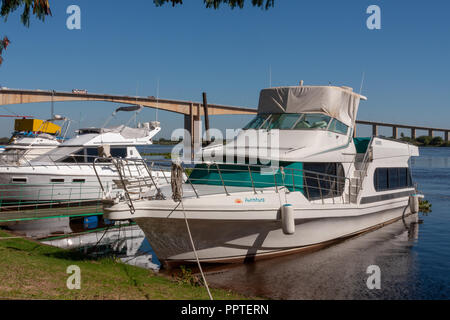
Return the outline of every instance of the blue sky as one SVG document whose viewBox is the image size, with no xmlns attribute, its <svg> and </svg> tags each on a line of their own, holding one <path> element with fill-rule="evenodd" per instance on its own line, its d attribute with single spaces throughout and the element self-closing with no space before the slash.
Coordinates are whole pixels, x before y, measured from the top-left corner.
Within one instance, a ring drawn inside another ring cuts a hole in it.
<svg viewBox="0 0 450 320">
<path fill-rule="evenodd" d="M 8 18 L 8 22 L 0 22 L 0 35 L 6 35 L 13 41 L 4 55 L 4 62 L 0 69 L 0 85 L 12 88 L 70 90 L 74 88 L 86 89 L 90 92 L 135 95 L 156 95 L 158 78 L 160 98 L 200 101 L 202 92 L 207 91 L 209 102 L 249 107 L 256 107 L 260 88 L 269 87 L 269 68 L 271 73 L 272 86 L 297 84 L 302 79 L 308 84 L 324 84 L 347 85 L 359 90 L 363 71 L 365 79 L 362 93 L 370 99 L 361 103 L 358 119 L 402 123 L 449 128 L 450 68 L 450 2 L 445 0 L 423 1 L 408 1 L 348 0 L 344 1 L 322 0 L 313 1 L 275 0 L 275 7 L 267 11 L 249 6 L 242 10 L 222 6 L 219 10 L 205 9 L 202 0 L 190 0 L 175 8 L 169 5 L 157 8 L 151 0 L 117 1 L 110 0 L 82 1 L 50 0 L 53 15 L 43 23 L 33 19 L 29 29 L 19 23 L 19 11 Z M 55 104 L 56 112 L 68 116 L 75 121 L 71 128 L 101 125 L 117 106 L 109 103 L 68 102 Z M 47 118 L 50 112 L 50 103 L 7 106 L 16 113 Z M 161 111 L 157 114 L 163 126 L 162 136 L 168 137 L 173 129 L 184 126 L 182 116 Z M 211 125 L 222 129 L 242 127 L 250 118 L 241 116 L 217 116 L 211 118 Z M 81 30 L 67 30 L 66 25 L 66 7 L 75 3 L 81 7 Z M 369 30 L 366 26 L 366 9 L 372 3 L 381 7 L 381 30 Z M 0 136 L 9 136 L 13 126 L 11 119 L 0 118 Z M 154 120 L 156 111 L 148 109 L 140 113 L 139 120 Z M 123 116 L 114 121 L 113 125 L 128 118 Z M 361 127 L 360 133 L 371 132 Z"/>
</svg>

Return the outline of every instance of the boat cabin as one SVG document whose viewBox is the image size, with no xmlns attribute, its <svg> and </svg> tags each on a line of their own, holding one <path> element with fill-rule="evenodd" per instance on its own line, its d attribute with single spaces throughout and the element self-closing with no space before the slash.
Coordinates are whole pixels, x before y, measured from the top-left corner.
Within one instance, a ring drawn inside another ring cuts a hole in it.
<svg viewBox="0 0 450 320">
<path fill-rule="evenodd" d="M 218 185 L 234 187 L 248 187 L 256 189 L 285 187 L 290 191 L 301 191 L 308 200 L 343 197 L 344 190 L 350 186 L 353 176 L 371 156 L 368 148 L 374 138 L 353 138 L 356 116 L 360 100 L 367 98 L 353 92 L 351 88 L 327 86 L 297 86 L 265 89 L 261 91 L 257 115 L 245 126 L 233 140 L 228 141 L 223 145 L 212 145 L 203 149 L 202 157 L 203 163 L 196 164 L 189 178 L 190 183 L 200 185 Z M 411 187 L 410 173 L 406 163 L 397 170 L 398 186 Z M 377 179 L 375 183 L 385 185 L 385 170 L 377 170 Z"/>
</svg>

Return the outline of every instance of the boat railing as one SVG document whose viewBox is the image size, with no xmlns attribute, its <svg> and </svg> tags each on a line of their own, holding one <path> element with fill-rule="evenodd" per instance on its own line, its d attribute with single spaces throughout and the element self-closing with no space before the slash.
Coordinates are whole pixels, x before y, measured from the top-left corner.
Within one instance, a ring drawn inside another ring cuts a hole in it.
<svg viewBox="0 0 450 320">
<path fill-rule="evenodd" d="M 110 199 L 113 197 L 122 196 L 127 203 L 133 213 L 134 211 L 133 199 L 139 199 L 143 197 L 152 195 L 160 198 L 164 197 L 160 189 L 160 184 L 169 184 L 168 171 L 156 164 L 145 159 L 135 159 L 107 157 L 97 157 L 92 161 L 93 168 L 103 193 L 104 198 Z M 106 165 L 114 167 L 118 175 L 117 179 L 113 179 L 113 186 L 109 188 L 105 188 L 102 178 L 98 171 L 98 165 Z M 123 193 L 117 192 L 118 189 L 123 189 Z"/>
<path fill-rule="evenodd" d="M 274 168 L 253 164 L 237 164 L 197 162 L 195 167 L 191 164 L 180 164 L 184 174 L 182 181 L 187 189 L 192 191 L 197 198 L 207 194 L 210 190 L 205 192 L 205 185 L 221 186 L 224 193 L 228 196 L 236 192 L 242 192 L 243 188 L 252 191 L 255 195 L 270 188 L 278 193 L 281 189 L 287 192 L 301 192 L 312 204 L 322 204 L 337 203 L 346 204 L 350 203 L 351 180 L 347 177 L 301 169 L 284 167 Z M 156 170 L 164 173 L 161 169 L 147 166 L 145 159 L 116 159 L 112 161 L 119 167 L 129 166 L 134 162 L 145 166 L 149 173 L 144 178 L 148 184 L 152 185 L 159 195 L 163 195 L 153 177 Z M 132 198 L 127 190 L 127 184 L 130 174 L 121 169 L 121 183 L 126 195 L 126 200 L 130 208 L 134 213 L 134 206 Z M 161 163 L 172 164 L 171 160 L 157 160 Z M 101 184 L 101 177 L 97 176 Z"/>
<path fill-rule="evenodd" d="M 375 136 L 372 136 L 367 146 L 367 148 L 362 161 L 360 167 L 357 172 L 359 172 L 359 176 L 357 180 L 356 187 L 356 195 L 354 196 L 357 196 L 362 189 L 363 183 L 365 178 L 367 174 L 367 170 L 370 162 L 372 161 L 373 153 L 372 145 L 374 137 Z"/>
<path fill-rule="evenodd" d="M 103 198 L 101 190 L 96 181 L 81 181 L 84 179 L 79 179 L 80 182 L 76 183 L 67 180 L 64 182 L 42 183 L 31 183 L 27 181 L 0 184 L 0 222 L 17 221 L 39 219 L 54 217 L 79 216 L 90 215 L 96 213 L 101 214 L 103 209 L 101 199 Z"/>
</svg>

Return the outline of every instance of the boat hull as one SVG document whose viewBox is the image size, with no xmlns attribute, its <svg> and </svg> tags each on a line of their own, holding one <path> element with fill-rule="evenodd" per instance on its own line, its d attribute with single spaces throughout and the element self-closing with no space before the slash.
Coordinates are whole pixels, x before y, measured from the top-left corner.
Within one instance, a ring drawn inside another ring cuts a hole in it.
<svg viewBox="0 0 450 320">
<path fill-rule="evenodd" d="M 100 200 L 104 198 L 106 192 L 108 197 L 112 199 L 123 194 L 123 189 L 117 189 L 114 182 L 119 180 L 119 175 L 112 173 L 108 168 L 98 171 L 103 185 L 101 186 L 92 168 L 75 168 L 72 170 L 62 167 L 53 166 L 48 168 L 39 168 L 39 172 L 26 172 L 29 168 L 22 167 L 12 168 L 9 172 L 0 167 L 0 193 L 1 203 L 15 202 L 70 201 L 81 201 Z M 154 192 L 153 185 L 143 184 L 136 196 L 147 194 L 147 192 Z M 159 172 L 153 172 L 153 179 L 160 185 L 168 184 Z M 14 179 L 25 182 L 12 183 Z M 63 182 L 51 182 L 59 180 Z"/>
<path fill-rule="evenodd" d="M 203 262 L 216 263 L 233 263 L 250 261 L 293 253 L 306 250 L 316 249 L 361 233 L 377 228 L 411 214 L 407 198 L 403 200 L 376 208 L 371 208 L 364 210 L 356 207 L 347 209 L 347 213 L 341 211 L 334 217 L 330 216 L 330 212 L 324 214 L 324 218 L 295 218 L 295 233 L 288 235 L 283 233 L 280 219 L 241 219 L 237 220 L 215 219 L 187 219 L 199 260 Z M 159 260 L 167 266 L 189 262 L 195 262 L 195 255 L 190 241 L 185 219 L 179 218 L 145 217 L 137 210 L 135 220 L 144 232 Z M 308 209 L 296 210 L 296 217 L 303 215 L 308 216 Z M 198 213 L 186 211 L 187 216 L 198 216 Z M 218 216 L 226 216 L 227 212 L 213 212 Z M 279 214 L 274 210 L 273 214 L 276 218 Z M 355 214 L 359 210 L 365 214 Z"/>
</svg>

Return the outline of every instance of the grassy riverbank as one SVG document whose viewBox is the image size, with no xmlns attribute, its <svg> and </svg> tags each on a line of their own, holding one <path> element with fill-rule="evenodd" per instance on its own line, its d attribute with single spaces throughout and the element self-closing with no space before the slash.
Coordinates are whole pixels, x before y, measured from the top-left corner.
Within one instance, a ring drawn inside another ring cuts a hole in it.
<svg viewBox="0 0 450 320">
<path fill-rule="evenodd" d="M 132 266 L 107 258 L 92 260 L 79 253 L 44 245 L 34 241 L 25 239 L 5 239 L 14 235 L 0 230 L 0 299 L 156 299 L 209 299 L 206 290 L 203 286 L 190 285 L 187 281 L 175 281 L 145 269 Z M 70 275 L 66 273 L 67 267 L 71 265 L 78 265 L 81 270 L 81 289 L 69 290 L 65 284 Z M 212 294 L 215 299 L 245 299 L 245 297 L 225 290 L 218 290 L 213 289 Z"/>
</svg>

